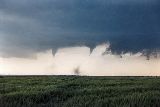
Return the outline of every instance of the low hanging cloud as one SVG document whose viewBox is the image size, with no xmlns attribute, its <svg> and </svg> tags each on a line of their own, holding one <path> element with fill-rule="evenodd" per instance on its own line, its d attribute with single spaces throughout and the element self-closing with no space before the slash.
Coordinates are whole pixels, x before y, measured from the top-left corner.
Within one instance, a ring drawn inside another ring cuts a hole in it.
<svg viewBox="0 0 160 107">
<path fill-rule="evenodd" d="M 160 13 L 159 15 L 160 7 L 160 0 L 66 0 L 40 0 L 36 1 L 32 0 L 0 0 L 0 74 L 31 75 L 84 75 L 159 75 L 160 67 L 159 69 L 160 61 L 159 55 L 160 53 Z M 98 45 L 109 41 L 110 44 Z"/>
<path fill-rule="evenodd" d="M 103 43 L 109 41 L 111 45 L 110 47 L 113 53 L 118 54 L 131 52 L 132 53 L 143 52 L 149 56 L 152 52 L 156 52 L 160 50 L 160 15 L 159 13 L 160 9 L 160 5 L 159 0 L 67 0 L 40 0 L 36 1 L 30 0 L 1 0 L 0 3 L 0 57 L 20 57 L 24 58 L 26 57 L 30 57 L 34 54 L 52 49 L 54 52 L 60 48 L 78 46 L 83 46 L 90 47 L 92 51 L 97 44 Z"/>
<path fill-rule="evenodd" d="M 120 55 L 116 55 L 112 54 L 109 48 L 109 44 L 102 44 L 95 47 L 90 55 L 90 48 L 85 46 L 79 47 L 73 47 L 63 48 L 59 49 L 55 55 L 54 57 L 52 54 L 52 50 L 50 50 L 43 52 L 35 54 L 33 58 L 0 58 L 0 74 L 5 75 L 77 75 L 98 76 L 159 76 L 160 74 L 160 58 L 153 58 L 149 60 L 146 60 L 146 57 L 143 56 L 142 53 L 138 53 L 131 55 L 133 54 L 128 53 Z M 107 54 L 102 54 L 105 52 Z M 107 52 L 106 50 L 107 47 Z"/>
</svg>

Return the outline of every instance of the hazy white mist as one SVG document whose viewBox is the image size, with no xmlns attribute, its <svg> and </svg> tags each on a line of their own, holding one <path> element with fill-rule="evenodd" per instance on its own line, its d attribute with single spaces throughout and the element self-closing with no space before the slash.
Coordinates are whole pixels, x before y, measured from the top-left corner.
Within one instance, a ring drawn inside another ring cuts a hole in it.
<svg viewBox="0 0 160 107">
<path fill-rule="evenodd" d="M 90 48 L 84 46 L 82 47 L 73 47 L 63 48 L 59 49 L 55 55 L 55 56 L 52 55 L 52 51 L 51 50 L 33 55 L 33 58 L 4 58 L 0 57 L 0 74 L 3 75 L 75 75 L 74 70 L 78 68 L 79 68 L 79 75 L 96 76 L 159 76 L 160 74 L 160 59 L 158 58 L 151 58 L 150 60 L 146 60 L 146 57 L 142 56 L 141 53 L 138 53 L 133 55 L 127 54 L 123 54 L 121 59 L 120 55 L 115 55 L 111 54 L 108 50 L 107 54 L 103 54 L 105 51 L 109 46 L 108 44 L 101 44 L 103 45 L 98 45 L 93 51 L 90 55 Z"/>
</svg>

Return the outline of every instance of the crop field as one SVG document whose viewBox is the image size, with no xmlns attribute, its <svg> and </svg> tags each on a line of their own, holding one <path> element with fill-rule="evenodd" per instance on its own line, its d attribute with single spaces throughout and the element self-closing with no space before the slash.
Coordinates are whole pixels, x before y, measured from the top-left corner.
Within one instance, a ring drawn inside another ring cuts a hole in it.
<svg viewBox="0 0 160 107">
<path fill-rule="evenodd" d="M 2 76 L 0 78 L 0 107 L 160 107 L 160 77 L 98 77 L 76 76 L 12 76 L 8 77 Z"/>
</svg>

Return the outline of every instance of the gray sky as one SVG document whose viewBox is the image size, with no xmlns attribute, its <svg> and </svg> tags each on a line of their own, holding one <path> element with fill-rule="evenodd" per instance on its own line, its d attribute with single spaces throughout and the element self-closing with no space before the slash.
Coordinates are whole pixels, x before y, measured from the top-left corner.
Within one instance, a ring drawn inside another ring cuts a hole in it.
<svg viewBox="0 0 160 107">
<path fill-rule="evenodd" d="M 160 24 L 160 4 L 159 0 L 0 0 L 0 75 L 71 75 L 75 75 L 75 69 L 78 69 L 79 75 L 98 76 L 160 76 Z M 153 54 L 156 50 L 158 54 L 156 58 Z M 150 60 L 146 60 L 148 56 L 150 56 Z M 53 55 L 54 51 L 57 54 Z M 90 53 L 91 49 L 93 53 Z"/>
<path fill-rule="evenodd" d="M 132 52 L 134 53 L 141 52 L 144 50 L 151 51 L 160 49 L 160 11 L 160 2 L 157 0 L 1 0 L 0 3 L 0 55 L 3 57 L 27 57 L 37 52 L 42 52 L 51 49 L 54 51 L 60 48 L 66 47 L 79 46 L 84 45 L 93 48 L 98 44 L 106 42 L 110 42 L 110 47 L 112 51 L 117 53 L 126 52 Z"/>
</svg>

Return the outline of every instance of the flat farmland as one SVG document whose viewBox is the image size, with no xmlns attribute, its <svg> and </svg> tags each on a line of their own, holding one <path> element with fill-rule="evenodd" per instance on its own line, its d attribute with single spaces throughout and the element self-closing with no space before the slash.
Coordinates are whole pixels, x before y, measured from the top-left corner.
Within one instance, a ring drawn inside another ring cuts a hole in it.
<svg viewBox="0 0 160 107">
<path fill-rule="evenodd" d="M 160 107 L 160 77 L 98 77 L 78 76 L 0 76 L 0 107 Z"/>
</svg>

